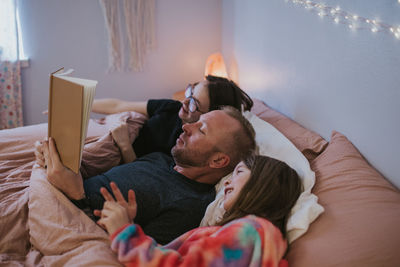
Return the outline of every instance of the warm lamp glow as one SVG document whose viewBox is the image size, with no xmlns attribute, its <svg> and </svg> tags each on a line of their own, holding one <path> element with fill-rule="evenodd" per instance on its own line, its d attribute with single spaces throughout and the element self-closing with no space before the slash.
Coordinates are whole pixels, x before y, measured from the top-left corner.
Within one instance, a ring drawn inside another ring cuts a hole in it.
<svg viewBox="0 0 400 267">
<path fill-rule="evenodd" d="M 205 76 L 210 75 L 228 78 L 228 76 L 225 64 L 222 56 L 221 53 L 214 53 L 209 56 L 206 63 L 205 72 Z"/>
</svg>

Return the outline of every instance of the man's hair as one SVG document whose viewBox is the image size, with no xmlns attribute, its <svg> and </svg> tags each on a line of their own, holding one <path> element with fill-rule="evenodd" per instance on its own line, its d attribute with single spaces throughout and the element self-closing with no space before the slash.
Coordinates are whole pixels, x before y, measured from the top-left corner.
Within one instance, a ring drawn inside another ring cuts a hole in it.
<svg viewBox="0 0 400 267">
<path fill-rule="evenodd" d="M 253 105 L 252 99 L 234 82 L 225 78 L 209 75 L 205 77 L 208 82 L 208 86 L 207 84 L 209 94 L 210 106 L 209 111 L 216 110 L 223 106 L 231 106 L 240 111 L 245 110 L 250 110 Z"/>
<path fill-rule="evenodd" d="M 223 225 L 231 221 L 251 214 L 268 219 L 272 223 L 280 229 L 284 237 L 286 236 L 286 224 L 291 210 L 302 191 L 302 183 L 297 173 L 284 162 L 264 156 L 259 156 L 251 155 L 243 160 L 246 166 L 252 171 L 249 179 L 243 187 L 232 207 L 225 213 L 222 220 L 218 225 Z"/>
<path fill-rule="evenodd" d="M 228 115 L 238 121 L 240 125 L 239 129 L 236 130 L 227 135 L 224 142 L 217 145 L 217 149 L 226 154 L 230 157 L 230 162 L 228 166 L 231 170 L 239 163 L 241 159 L 245 158 L 250 155 L 254 152 L 256 147 L 255 138 L 255 131 L 250 122 L 236 109 L 230 106 L 224 106 L 219 108 Z"/>
</svg>

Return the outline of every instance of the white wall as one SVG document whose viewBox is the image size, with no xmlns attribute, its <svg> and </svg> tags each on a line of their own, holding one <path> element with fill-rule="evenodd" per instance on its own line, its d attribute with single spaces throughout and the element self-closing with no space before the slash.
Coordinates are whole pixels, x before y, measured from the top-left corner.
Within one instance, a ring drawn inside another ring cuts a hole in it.
<svg viewBox="0 0 400 267">
<path fill-rule="evenodd" d="M 144 100 L 151 98 L 171 97 L 174 92 L 183 89 L 187 83 L 198 81 L 204 77 L 204 66 L 208 55 L 219 50 L 221 46 L 221 0 L 164 0 L 156 1 L 156 32 L 157 46 L 155 50 L 149 53 L 144 68 L 143 72 L 128 72 L 106 73 L 108 64 L 106 31 L 102 12 L 97 0 L 86 1 L 70 0 L 19 0 L 25 52 L 30 59 L 30 66 L 22 70 L 24 121 L 28 125 L 47 121 L 47 117 L 40 114 L 43 110 L 47 109 L 49 74 L 60 67 L 74 68 L 76 77 L 92 79 L 99 81 L 95 97 L 112 97 L 136 100 Z"/>
<path fill-rule="evenodd" d="M 222 51 L 229 65 L 237 66 L 240 86 L 248 91 L 251 96 L 260 98 L 271 106 L 318 133 L 328 140 L 333 129 L 346 135 L 373 166 L 400 188 L 400 158 L 398 154 L 400 150 L 400 41 L 391 35 L 383 33 L 373 33 L 367 30 L 353 31 L 346 27 L 282 0 L 223 0 Z M 355 1 L 337 0 L 328 0 L 323 3 L 334 6 L 339 5 L 342 9 L 373 19 L 378 18 L 393 25 L 400 25 L 400 3 L 396 0 L 359 0 Z"/>
</svg>

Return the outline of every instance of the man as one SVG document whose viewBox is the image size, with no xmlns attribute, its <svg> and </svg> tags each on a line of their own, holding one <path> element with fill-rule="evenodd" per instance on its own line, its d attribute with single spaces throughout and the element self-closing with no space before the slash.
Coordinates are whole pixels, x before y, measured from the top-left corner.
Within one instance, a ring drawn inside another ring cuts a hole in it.
<svg viewBox="0 0 400 267">
<path fill-rule="evenodd" d="M 204 80 L 194 84 L 189 84 L 185 91 L 185 98 L 181 102 L 170 99 L 153 99 L 143 102 L 114 99 L 95 99 L 92 108 L 92 112 L 104 114 L 109 114 L 127 111 L 134 111 L 149 117 L 140 130 L 139 134 L 132 144 L 126 136 L 120 141 L 120 136 L 112 132 L 114 139 L 120 148 L 125 163 L 132 161 L 137 157 L 140 157 L 152 152 L 162 152 L 169 154 L 177 139 L 182 132 L 182 124 L 195 122 L 199 119 L 200 115 L 210 111 L 219 109 L 220 106 L 231 106 L 239 110 L 250 110 L 253 104 L 251 98 L 232 81 L 225 78 L 208 75 Z"/>
<path fill-rule="evenodd" d="M 126 200 L 129 189 L 133 189 L 136 195 L 137 211 L 135 222 L 142 226 L 145 233 L 153 237 L 157 242 L 164 244 L 172 240 L 181 234 L 198 226 L 207 206 L 215 197 L 214 185 L 224 176 L 230 173 L 243 156 L 255 149 L 254 130 L 248 121 L 236 109 L 226 107 L 221 110 L 217 110 L 201 115 L 198 122 L 182 125 L 183 132 L 176 141 L 176 145 L 171 149 L 172 158 L 163 152 L 157 152 L 146 155 L 133 162 L 115 167 L 105 173 L 83 181 L 80 174 L 76 174 L 62 165 L 53 138 L 48 142 L 44 142 L 42 148 L 44 159 L 38 156 L 38 164 L 47 167 L 48 181 L 65 194 L 79 206 L 83 203 L 93 209 L 102 209 L 104 200 L 100 193 L 100 188 L 105 187 L 111 192 L 109 184 L 113 181 L 120 189 Z"/>
</svg>

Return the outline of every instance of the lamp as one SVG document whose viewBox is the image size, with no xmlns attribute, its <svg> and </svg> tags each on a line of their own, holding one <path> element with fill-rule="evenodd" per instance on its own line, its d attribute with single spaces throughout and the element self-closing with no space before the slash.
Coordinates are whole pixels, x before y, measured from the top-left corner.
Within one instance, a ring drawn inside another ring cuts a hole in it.
<svg viewBox="0 0 400 267">
<path fill-rule="evenodd" d="M 211 54 L 207 59 L 205 69 L 205 76 L 210 75 L 228 78 L 228 76 L 225 64 L 221 53 L 217 52 L 218 53 Z"/>
<path fill-rule="evenodd" d="M 205 67 L 205 76 L 210 75 L 221 77 L 228 78 L 228 74 L 227 73 L 225 64 L 221 53 L 217 52 L 218 53 L 211 54 L 207 59 Z M 185 98 L 185 94 L 184 96 L 185 90 L 174 93 L 172 98 L 175 100 L 181 101 Z"/>
</svg>

